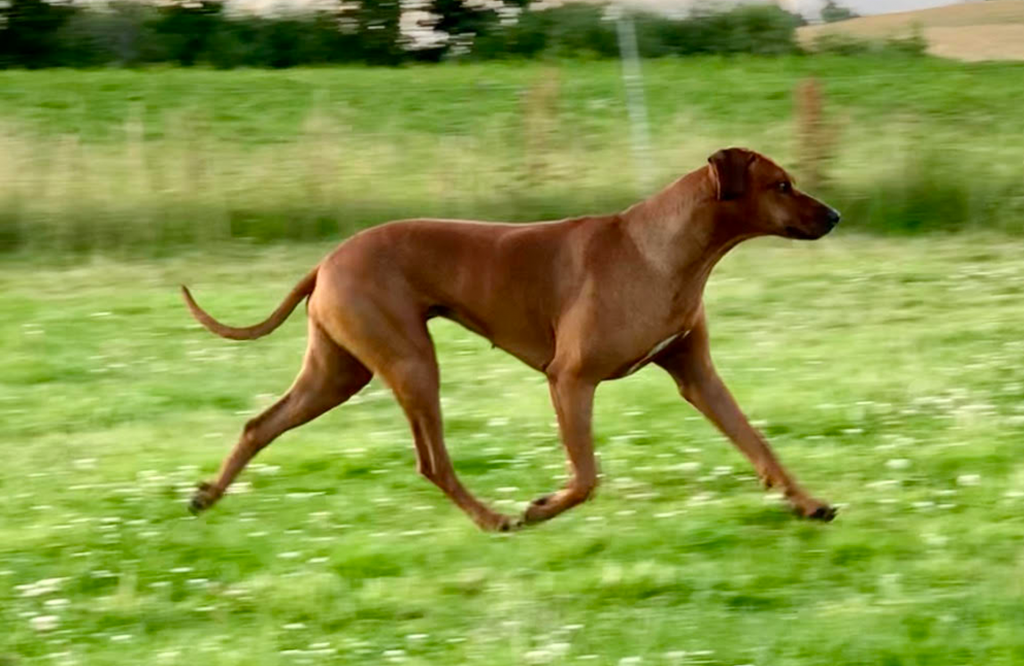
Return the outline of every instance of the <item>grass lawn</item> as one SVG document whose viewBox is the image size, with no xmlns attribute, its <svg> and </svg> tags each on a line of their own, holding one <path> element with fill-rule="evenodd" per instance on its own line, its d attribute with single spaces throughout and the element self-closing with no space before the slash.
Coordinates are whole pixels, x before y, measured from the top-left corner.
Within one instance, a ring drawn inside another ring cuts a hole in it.
<svg viewBox="0 0 1024 666">
<path fill-rule="evenodd" d="M 175 286 L 187 280 L 204 306 L 227 322 L 247 324 L 262 318 L 329 245 L 250 248 L 140 262 L 100 260 L 61 269 L 14 261 L 0 265 L 0 360 L 0 665 L 40 664 L 547 664 L 1018 664 L 1024 662 L 1024 477 L 1020 443 L 1024 428 L 1024 260 L 1015 241 L 982 234 L 887 240 L 842 234 L 816 243 L 754 241 L 734 250 L 712 278 L 707 297 L 714 353 L 720 372 L 786 463 L 811 491 L 840 505 L 840 516 L 829 526 L 799 521 L 759 488 L 745 459 L 678 397 L 668 377 L 654 367 L 598 390 L 595 424 L 604 477 L 596 500 L 545 525 L 512 535 L 482 534 L 430 484 L 417 477 L 408 426 L 388 393 L 376 380 L 348 404 L 277 441 L 244 473 L 234 493 L 201 519 L 187 515 L 186 499 L 194 483 L 212 473 L 246 419 L 286 389 L 300 363 L 305 331 L 300 313 L 265 341 L 233 343 L 212 336 L 190 321 Z M 453 324 L 433 324 L 441 361 L 446 432 L 457 468 L 470 488 L 509 512 L 559 484 L 565 472 L 543 378 Z"/>
</svg>

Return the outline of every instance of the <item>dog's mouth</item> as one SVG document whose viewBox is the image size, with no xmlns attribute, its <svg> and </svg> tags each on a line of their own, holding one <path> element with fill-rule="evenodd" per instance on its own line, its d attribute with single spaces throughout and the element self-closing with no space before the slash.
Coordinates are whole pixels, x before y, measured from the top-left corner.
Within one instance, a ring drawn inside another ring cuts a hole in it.
<svg viewBox="0 0 1024 666">
<path fill-rule="evenodd" d="M 789 238 L 801 240 L 813 240 L 819 238 L 824 234 L 811 233 L 797 227 L 791 226 L 786 226 L 784 229 L 785 235 Z"/>
</svg>

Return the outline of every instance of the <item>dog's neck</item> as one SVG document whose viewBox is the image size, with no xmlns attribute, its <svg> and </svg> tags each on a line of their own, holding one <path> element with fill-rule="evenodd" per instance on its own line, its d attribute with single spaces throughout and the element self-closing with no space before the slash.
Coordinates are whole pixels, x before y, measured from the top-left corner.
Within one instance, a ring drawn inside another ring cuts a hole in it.
<svg viewBox="0 0 1024 666">
<path fill-rule="evenodd" d="M 657 194 L 627 209 L 621 216 L 624 228 L 648 264 L 657 271 L 668 276 L 681 273 L 698 278 L 702 287 L 712 269 L 727 252 L 741 242 L 756 235 L 745 231 L 727 216 L 717 197 L 717 191 L 709 167 L 703 167 L 680 178 Z"/>
</svg>

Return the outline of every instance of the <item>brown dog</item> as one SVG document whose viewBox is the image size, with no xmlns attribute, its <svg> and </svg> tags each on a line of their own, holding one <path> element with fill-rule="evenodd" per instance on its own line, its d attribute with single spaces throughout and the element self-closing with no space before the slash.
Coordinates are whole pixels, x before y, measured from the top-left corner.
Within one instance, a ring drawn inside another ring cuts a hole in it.
<svg viewBox="0 0 1024 666">
<path fill-rule="evenodd" d="M 483 529 L 502 530 L 549 519 L 589 498 L 598 481 L 590 428 L 595 387 L 602 381 L 624 377 L 653 362 L 673 376 L 682 395 L 718 427 L 750 459 L 766 486 L 780 488 L 799 515 L 831 521 L 835 509 L 807 494 L 777 460 L 763 437 L 750 425 L 712 366 L 702 298 L 704 286 L 715 263 L 739 241 L 765 235 L 814 240 L 829 232 L 840 220 L 838 212 L 793 187 L 791 176 L 763 155 L 732 147 L 710 156 L 708 165 L 686 175 L 656 195 L 618 214 L 531 224 L 508 224 L 431 220 L 399 221 L 365 230 L 345 242 L 304 277 L 266 321 L 246 329 L 223 326 L 201 309 L 183 286 L 184 297 L 194 317 L 214 334 L 233 339 L 254 339 L 272 332 L 307 295 L 309 343 L 301 372 L 285 397 L 248 423 L 215 481 L 200 486 L 190 504 L 194 512 L 213 506 L 249 460 L 282 433 L 303 424 L 347 400 L 377 374 L 390 386 L 411 424 L 420 473 L 438 486 Z M 456 477 L 443 440 L 437 359 L 425 322 L 436 315 L 455 320 L 547 376 L 561 435 L 573 472 L 565 488 L 534 501 L 519 519 L 500 515 L 476 499 Z"/>
</svg>

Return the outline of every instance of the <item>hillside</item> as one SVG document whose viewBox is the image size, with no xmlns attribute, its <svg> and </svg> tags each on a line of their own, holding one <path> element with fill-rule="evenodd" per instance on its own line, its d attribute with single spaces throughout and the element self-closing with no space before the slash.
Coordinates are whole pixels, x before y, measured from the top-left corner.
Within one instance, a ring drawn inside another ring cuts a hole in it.
<svg viewBox="0 0 1024 666">
<path fill-rule="evenodd" d="M 986 2 L 972 2 L 931 9 L 863 17 L 832 24 L 802 27 L 798 32 L 800 41 L 809 47 L 823 34 L 843 34 L 868 39 L 881 39 L 908 34 L 918 28 L 929 44 L 929 53 L 937 56 L 970 61 L 991 60 L 1024 60 L 1024 0 L 994 0 Z"/>
</svg>

